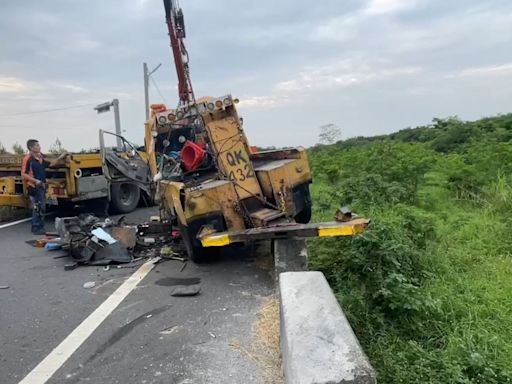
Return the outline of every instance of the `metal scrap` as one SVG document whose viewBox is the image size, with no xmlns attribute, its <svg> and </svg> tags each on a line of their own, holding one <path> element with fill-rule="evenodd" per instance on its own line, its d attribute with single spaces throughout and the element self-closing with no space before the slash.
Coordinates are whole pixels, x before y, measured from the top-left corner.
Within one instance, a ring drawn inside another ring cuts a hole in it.
<svg viewBox="0 0 512 384">
<path fill-rule="evenodd" d="M 56 229 L 62 240 L 62 248 L 68 250 L 69 254 L 79 263 L 93 265 L 106 265 L 111 262 L 128 263 L 133 259 L 125 247 L 124 247 L 109 233 L 113 223 L 110 219 L 101 220 L 93 215 L 88 214 L 74 217 L 56 218 L 55 223 Z"/>
</svg>

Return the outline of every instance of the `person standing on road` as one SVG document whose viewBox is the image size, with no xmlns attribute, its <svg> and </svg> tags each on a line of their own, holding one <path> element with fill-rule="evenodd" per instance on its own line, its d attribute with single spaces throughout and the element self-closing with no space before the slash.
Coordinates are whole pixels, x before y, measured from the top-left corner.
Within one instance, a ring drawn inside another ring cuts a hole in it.
<svg viewBox="0 0 512 384">
<path fill-rule="evenodd" d="M 60 165 L 68 154 L 67 152 L 62 153 L 57 159 L 51 162 L 45 160 L 41 152 L 41 148 L 38 140 L 31 139 L 27 141 L 27 146 L 29 153 L 23 158 L 22 165 L 22 177 L 26 184 L 32 207 L 32 226 L 31 230 L 34 235 L 40 235 L 45 233 L 44 224 L 44 215 L 46 207 L 46 168 Z"/>
</svg>

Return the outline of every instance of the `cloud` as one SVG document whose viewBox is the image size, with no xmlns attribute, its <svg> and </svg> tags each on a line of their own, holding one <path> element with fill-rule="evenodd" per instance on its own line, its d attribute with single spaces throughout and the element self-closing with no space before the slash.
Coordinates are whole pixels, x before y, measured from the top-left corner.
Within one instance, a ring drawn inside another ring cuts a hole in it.
<svg viewBox="0 0 512 384">
<path fill-rule="evenodd" d="M 450 77 L 500 77 L 512 77 L 512 63 L 508 63 L 506 64 L 489 66 L 468 68 L 461 71 Z"/>
<path fill-rule="evenodd" d="M 273 95 L 261 96 L 249 96 L 245 97 L 240 100 L 239 107 L 246 110 L 261 110 L 274 109 L 282 107 L 288 105 L 292 102 L 291 98 L 287 95 L 283 94 L 271 94 Z M 294 101 L 297 102 L 297 100 Z"/>
<path fill-rule="evenodd" d="M 358 60 L 347 59 L 316 68 L 306 67 L 289 79 L 274 84 L 268 95 L 250 96 L 242 97 L 240 106 L 249 109 L 273 109 L 289 105 L 293 102 L 298 105 L 304 103 L 309 97 L 316 97 L 320 92 L 333 91 L 346 88 L 368 86 L 374 83 L 416 75 L 421 71 L 421 67 L 397 67 L 387 68 L 378 66 L 379 63 L 365 63 Z"/>
<path fill-rule="evenodd" d="M 395 13 L 409 9 L 414 8 L 416 1 L 412 0 L 371 0 L 367 6 L 363 11 L 364 14 L 371 15 L 378 15 Z"/>
<path fill-rule="evenodd" d="M 0 93 L 17 93 L 25 91 L 30 87 L 27 83 L 20 79 L 15 77 L 0 77 Z"/>
<path fill-rule="evenodd" d="M 311 69 L 300 72 L 295 78 L 278 83 L 275 87 L 276 91 L 293 92 L 302 92 L 306 91 L 311 92 L 333 89 L 345 88 L 389 79 L 394 77 L 415 74 L 420 71 L 420 67 L 378 68 L 374 69 L 368 66 L 361 65 L 357 65 L 350 60 L 346 60 L 334 65 Z"/>
</svg>

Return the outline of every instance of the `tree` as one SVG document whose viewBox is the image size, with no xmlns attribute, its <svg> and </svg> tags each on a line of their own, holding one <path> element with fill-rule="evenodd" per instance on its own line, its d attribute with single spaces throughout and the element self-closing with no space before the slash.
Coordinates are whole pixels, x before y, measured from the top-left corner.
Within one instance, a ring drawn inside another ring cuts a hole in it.
<svg viewBox="0 0 512 384">
<path fill-rule="evenodd" d="M 18 155 L 24 155 L 26 151 L 25 150 L 17 141 L 12 147 L 14 153 Z"/>
<path fill-rule="evenodd" d="M 59 155 L 66 151 L 67 150 L 63 147 L 61 142 L 57 136 L 55 143 L 50 146 L 48 150 L 49 153 L 55 155 Z"/>
<path fill-rule="evenodd" d="M 6 148 L 5 147 L 1 142 L 0 145 L 0 154 L 6 154 L 7 152 Z"/>
<path fill-rule="evenodd" d="M 337 125 L 330 123 L 328 124 L 320 126 L 319 141 L 322 144 L 333 144 L 340 140 L 341 140 L 341 130 Z"/>
</svg>

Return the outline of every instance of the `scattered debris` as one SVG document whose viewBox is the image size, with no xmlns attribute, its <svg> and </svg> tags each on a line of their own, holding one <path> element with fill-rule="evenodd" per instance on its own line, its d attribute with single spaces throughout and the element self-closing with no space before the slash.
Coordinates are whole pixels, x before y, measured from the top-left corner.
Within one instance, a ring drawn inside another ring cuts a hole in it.
<svg viewBox="0 0 512 384">
<path fill-rule="evenodd" d="M 173 251 L 171 247 L 167 246 L 165 246 L 161 248 L 160 253 L 161 256 L 171 256 L 173 255 Z"/>
<path fill-rule="evenodd" d="M 128 249 L 132 249 L 135 247 L 137 239 L 137 227 L 133 226 L 117 226 L 112 228 L 112 236 L 121 243 L 124 247 Z"/>
<path fill-rule="evenodd" d="M 141 265 L 140 263 L 136 264 L 132 264 L 118 265 L 115 267 L 118 269 L 135 268 Z"/>
<path fill-rule="evenodd" d="M 154 257 L 149 260 L 155 265 L 159 263 L 163 260 L 162 258 L 158 256 L 159 257 Z"/>
<path fill-rule="evenodd" d="M 176 256 L 172 256 L 167 258 L 170 258 L 168 259 L 177 260 L 182 262 L 186 262 L 188 260 L 185 258 Z"/>
<path fill-rule="evenodd" d="M 159 279 L 155 283 L 156 285 L 165 286 L 184 286 L 200 284 L 200 278 L 195 277 L 189 278 L 180 278 L 167 277 Z"/>
<path fill-rule="evenodd" d="M 59 243 L 52 240 L 52 242 L 47 242 L 44 248 L 48 251 L 60 250 L 62 248 L 62 244 Z"/>
<path fill-rule="evenodd" d="M 55 226 L 62 240 L 62 248 L 68 250 L 69 254 L 79 263 L 93 265 L 107 265 L 112 262 L 125 263 L 131 262 L 132 258 L 127 249 L 108 232 L 113 224 L 112 220 L 106 219 L 102 221 L 98 218 L 89 214 L 73 217 L 56 218 Z"/>
<path fill-rule="evenodd" d="M 214 333 L 210 332 L 207 333 L 213 338 L 216 338 L 216 335 Z"/>
<path fill-rule="evenodd" d="M 346 222 L 352 220 L 352 219 L 358 217 L 352 213 L 348 207 L 340 207 L 335 213 L 335 220 L 339 222 Z"/>
<path fill-rule="evenodd" d="M 164 329 L 160 331 L 160 333 L 165 335 L 169 335 L 177 331 L 179 327 L 176 325 Z"/>
<path fill-rule="evenodd" d="M 9 289 L 10 288 L 9 285 L 0 285 L 0 289 Z"/>
<path fill-rule="evenodd" d="M 60 249 L 66 251 L 68 255 L 58 255 L 54 259 L 69 256 L 73 258 L 75 262 L 66 264 L 64 270 L 71 270 L 80 265 L 104 266 L 104 271 L 109 271 L 111 264 L 123 264 L 116 268 L 133 268 L 141 265 L 133 263 L 147 257 L 155 264 L 168 259 L 178 260 L 184 263 L 188 260 L 182 256 L 185 252 L 184 246 L 181 240 L 181 232 L 173 228 L 172 224 L 151 218 L 152 221 L 140 224 L 127 223 L 126 217 L 121 217 L 116 223 L 109 218 L 101 219 L 91 214 L 83 214 L 72 217 L 59 217 L 55 219 L 56 232 L 49 232 L 40 239 L 27 241 L 27 243 L 35 247 L 43 247 L 50 251 Z"/>
<path fill-rule="evenodd" d="M 73 263 L 69 263 L 64 265 L 64 270 L 66 270 L 67 271 L 76 269 L 78 265 L 78 263 L 74 262 Z"/>
<path fill-rule="evenodd" d="M 102 228 L 97 228 L 93 230 L 92 229 L 91 234 L 99 239 L 104 241 L 110 245 L 115 244 L 116 242 L 116 240 L 108 233 Z"/>
<path fill-rule="evenodd" d="M 176 297 L 194 296 L 200 293 L 201 288 L 200 284 L 195 284 L 193 285 L 177 285 L 172 287 L 170 295 Z"/>
<path fill-rule="evenodd" d="M 83 288 L 88 289 L 96 287 L 94 286 L 96 285 L 94 281 L 90 281 L 88 282 L 87 282 L 83 284 Z"/>
</svg>

